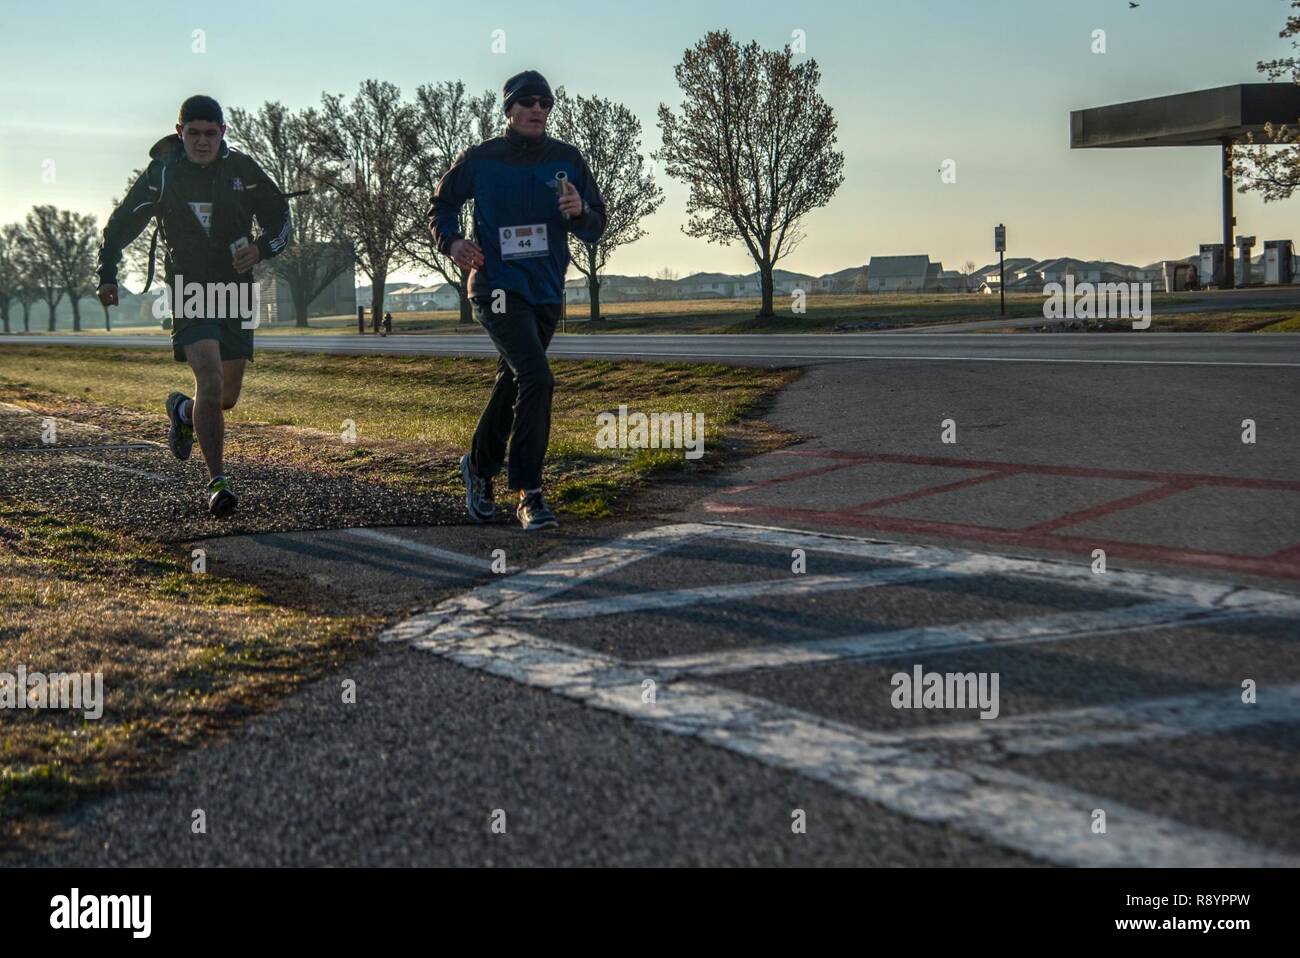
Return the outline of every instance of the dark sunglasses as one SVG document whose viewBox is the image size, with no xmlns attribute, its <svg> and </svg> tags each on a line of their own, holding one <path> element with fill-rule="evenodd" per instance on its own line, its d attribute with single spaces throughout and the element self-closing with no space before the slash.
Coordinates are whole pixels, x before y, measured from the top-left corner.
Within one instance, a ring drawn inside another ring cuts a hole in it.
<svg viewBox="0 0 1300 958">
<path fill-rule="evenodd" d="M 518 99 L 515 103 L 528 109 L 532 108 L 540 103 L 542 109 L 548 111 L 552 109 L 555 101 L 550 98 L 533 96 Z"/>
</svg>

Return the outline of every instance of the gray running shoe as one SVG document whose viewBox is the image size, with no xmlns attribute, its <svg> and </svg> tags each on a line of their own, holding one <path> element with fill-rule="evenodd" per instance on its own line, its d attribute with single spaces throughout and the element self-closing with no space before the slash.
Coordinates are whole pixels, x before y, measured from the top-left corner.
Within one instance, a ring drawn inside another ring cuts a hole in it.
<svg viewBox="0 0 1300 958">
<path fill-rule="evenodd" d="M 461 475 L 466 488 L 466 507 L 469 515 L 476 523 L 492 519 L 495 515 L 495 505 L 491 479 L 475 475 L 470 468 L 470 456 L 467 452 L 460 460 Z"/>
</svg>

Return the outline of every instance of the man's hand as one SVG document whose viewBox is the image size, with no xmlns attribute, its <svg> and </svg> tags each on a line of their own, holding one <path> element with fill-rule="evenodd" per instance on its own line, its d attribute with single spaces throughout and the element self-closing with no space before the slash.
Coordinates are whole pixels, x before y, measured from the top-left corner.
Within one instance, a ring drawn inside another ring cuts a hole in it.
<svg viewBox="0 0 1300 958">
<path fill-rule="evenodd" d="M 246 273 L 261 259 L 260 249 L 255 243 L 250 243 L 245 247 L 239 250 L 234 255 L 233 261 L 236 271 L 241 274 Z"/>
<path fill-rule="evenodd" d="M 113 283 L 102 283 L 97 290 L 97 297 L 103 306 L 114 306 L 118 305 L 118 286 Z"/>
<path fill-rule="evenodd" d="M 481 268 L 486 261 L 480 248 L 474 243 L 465 239 L 458 239 L 452 243 L 450 250 L 451 256 L 458 267 L 464 270 Z"/>
<path fill-rule="evenodd" d="M 564 183 L 564 191 L 558 201 L 560 211 L 568 218 L 574 218 L 581 217 L 583 213 L 583 200 L 570 182 L 566 179 Z"/>
</svg>

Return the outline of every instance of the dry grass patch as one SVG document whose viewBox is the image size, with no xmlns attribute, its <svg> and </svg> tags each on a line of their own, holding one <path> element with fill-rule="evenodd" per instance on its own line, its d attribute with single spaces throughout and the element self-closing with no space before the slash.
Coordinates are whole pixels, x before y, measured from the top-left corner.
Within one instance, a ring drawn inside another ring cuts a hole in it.
<svg viewBox="0 0 1300 958">
<path fill-rule="evenodd" d="M 270 707 L 304 681 L 333 670 L 362 649 L 362 641 L 379 629 L 380 621 L 354 615 L 311 614 L 276 607 L 254 586 L 189 571 L 188 558 L 117 533 L 70 521 L 34 505 L 2 503 L 0 511 L 0 672 L 15 674 L 20 663 L 30 673 L 102 673 L 102 718 L 87 719 L 82 709 L 8 709 L 0 736 L 0 842 L 11 845 L 46 831 L 51 823 L 42 817 L 161 769 L 175 750 L 203 741 L 242 718 Z"/>
</svg>

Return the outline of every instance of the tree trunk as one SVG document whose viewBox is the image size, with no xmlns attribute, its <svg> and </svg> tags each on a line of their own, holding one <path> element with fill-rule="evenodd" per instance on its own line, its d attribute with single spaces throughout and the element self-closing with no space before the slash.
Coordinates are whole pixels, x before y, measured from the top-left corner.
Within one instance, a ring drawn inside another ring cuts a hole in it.
<svg viewBox="0 0 1300 958">
<path fill-rule="evenodd" d="M 761 288 L 761 308 L 757 318 L 765 318 L 774 316 L 773 301 L 773 281 L 771 264 L 760 264 Z"/>
<path fill-rule="evenodd" d="M 600 319 L 599 289 L 600 285 L 597 268 L 596 253 L 592 247 L 588 247 L 588 262 L 589 266 L 588 281 L 590 308 L 590 317 L 593 322 Z"/>
<path fill-rule="evenodd" d="M 4 333 L 9 335 L 10 331 L 10 308 L 7 301 L 0 305 L 0 317 L 3 321 Z"/>
<path fill-rule="evenodd" d="M 469 272 L 463 269 L 460 274 L 461 280 L 458 285 L 459 301 L 459 324 L 470 324 L 474 322 L 469 298 L 468 279 Z"/>
<path fill-rule="evenodd" d="M 295 324 L 296 327 L 305 328 L 309 328 L 308 315 L 308 304 L 305 300 L 305 297 L 298 296 L 294 296 Z"/>
<path fill-rule="evenodd" d="M 112 331 L 111 321 L 110 308 L 106 305 L 101 304 L 104 314 L 106 331 Z"/>
<path fill-rule="evenodd" d="M 57 318 L 56 312 L 57 304 L 56 300 L 50 299 L 47 295 L 46 300 L 49 309 L 48 324 L 48 331 L 52 332 L 56 330 Z"/>
<path fill-rule="evenodd" d="M 81 323 L 79 309 L 79 296 L 70 293 L 69 297 L 71 301 L 73 312 L 73 332 L 81 332 Z"/>
<path fill-rule="evenodd" d="M 26 302 L 22 302 L 23 312 L 23 317 L 25 332 L 30 332 L 30 303 Z"/>
</svg>

